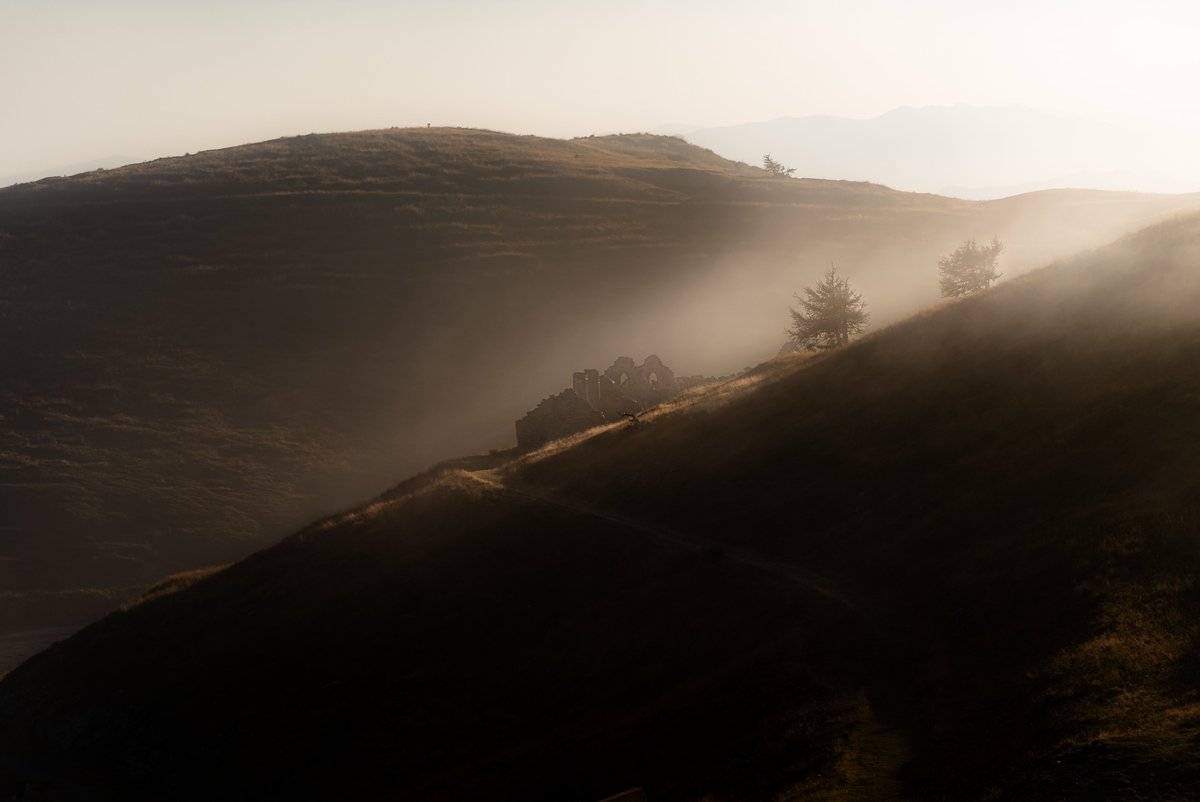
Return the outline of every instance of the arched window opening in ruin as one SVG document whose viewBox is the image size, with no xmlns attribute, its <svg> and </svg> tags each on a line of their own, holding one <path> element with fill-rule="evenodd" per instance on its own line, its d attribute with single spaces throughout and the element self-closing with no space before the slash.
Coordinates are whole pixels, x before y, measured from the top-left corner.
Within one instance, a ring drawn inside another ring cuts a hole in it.
<svg viewBox="0 0 1200 802">
<path fill-rule="evenodd" d="M 629 382 L 629 377 L 628 373 L 622 372 L 619 378 L 618 385 L 624 385 Z"/>
<path fill-rule="evenodd" d="M 656 388 L 658 386 L 659 380 L 657 373 L 653 372 L 648 376 L 648 381 L 652 388 Z"/>
</svg>

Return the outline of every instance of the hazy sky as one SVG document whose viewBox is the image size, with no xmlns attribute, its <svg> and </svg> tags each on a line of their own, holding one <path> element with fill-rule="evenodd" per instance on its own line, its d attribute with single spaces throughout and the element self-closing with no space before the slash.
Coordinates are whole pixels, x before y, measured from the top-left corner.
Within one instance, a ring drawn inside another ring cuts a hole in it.
<svg viewBox="0 0 1200 802">
<path fill-rule="evenodd" d="M 1029 1 L 847 0 L 842 2 L 555 0 L 440 0 L 433 2 L 196 0 L 0 0 L 0 177 L 116 155 L 138 160 L 301 133 L 424 124 L 476 126 L 555 136 L 653 129 L 671 122 L 710 126 L 812 114 L 872 117 L 900 105 L 1017 103 L 1053 112 L 1130 120 L 1149 126 L 1199 128 L 1200 4 L 1190 2 Z"/>
</svg>

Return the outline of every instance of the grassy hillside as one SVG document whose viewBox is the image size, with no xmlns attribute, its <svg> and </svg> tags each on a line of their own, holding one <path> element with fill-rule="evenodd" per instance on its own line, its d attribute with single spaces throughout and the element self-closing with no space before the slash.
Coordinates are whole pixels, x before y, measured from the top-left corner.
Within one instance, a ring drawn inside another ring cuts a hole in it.
<svg viewBox="0 0 1200 802">
<path fill-rule="evenodd" d="M 80 620 L 171 571 L 240 557 L 315 516 L 365 498 L 392 478 L 448 456 L 512 442 L 511 422 L 542 397 L 564 386 L 572 370 L 656 351 L 681 372 L 725 374 L 774 353 L 782 336 L 791 291 L 811 281 L 832 258 L 866 293 L 877 322 L 884 323 L 934 299 L 936 257 L 966 237 L 999 235 L 1009 243 L 1008 275 L 1067 248 L 1096 244 L 1130 227 L 1194 203 L 1195 199 L 1089 193 L 1050 193 L 993 204 L 972 204 L 862 184 L 774 179 L 668 137 L 628 136 L 561 141 L 466 130 L 418 129 L 297 137 L 23 185 L 0 191 L 0 334 L 7 343 L 0 365 L 0 627 Z"/>
<path fill-rule="evenodd" d="M 85 798 L 210 798 L 234 775 L 252 778 L 234 796 L 459 799 L 477 798 L 592 799 L 638 784 L 654 799 L 1182 799 L 1200 793 L 1197 742 L 1197 445 L 1200 441 L 1200 217 L 1163 226 L 895 326 L 837 353 L 778 361 L 734 382 L 697 393 L 632 425 L 620 424 L 519 460 L 501 455 L 453 463 L 417 477 L 361 509 L 322 520 L 270 550 L 193 583 L 183 580 L 32 659 L 0 682 L 0 728 L 7 781 Z"/>
</svg>

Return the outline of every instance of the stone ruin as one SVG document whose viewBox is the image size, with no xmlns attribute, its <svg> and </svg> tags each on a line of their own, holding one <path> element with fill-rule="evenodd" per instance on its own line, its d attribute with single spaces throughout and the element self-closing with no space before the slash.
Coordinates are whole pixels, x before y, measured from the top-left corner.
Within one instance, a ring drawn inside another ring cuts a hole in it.
<svg viewBox="0 0 1200 802">
<path fill-rule="evenodd" d="M 607 370 L 588 369 L 572 374 L 572 387 L 544 400 L 515 424 L 518 449 L 531 450 L 551 441 L 577 433 L 596 426 L 618 421 L 629 415 L 635 416 L 675 395 L 685 388 L 705 381 L 704 377 L 688 377 L 680 380 L 656 355 L 650 355 L 639 366 L 630 357 L 619 357 Z"/>
<path fill-rule="evenodd" d="M 566 389 L 557 395 L 549 397 L 515 423 L 518 448 L 522 450 L 531 450 L 553 440 L 606 423 L 605 415 L 593 407 L 572 389 Z"/>
<path fill-rule="evenodd" d="M 630 357 L 619 357 L 604 373 L 602 378 L 607 380 L 621 394 L 641 404 L 643 408 L 649 408 L 672 396 L 677 392 L 675 375 L 661 360 L 657 355 L 649 355 L 639 367 Z M 575 374 L 577 382 L 580 374 Z"/>
</svg>

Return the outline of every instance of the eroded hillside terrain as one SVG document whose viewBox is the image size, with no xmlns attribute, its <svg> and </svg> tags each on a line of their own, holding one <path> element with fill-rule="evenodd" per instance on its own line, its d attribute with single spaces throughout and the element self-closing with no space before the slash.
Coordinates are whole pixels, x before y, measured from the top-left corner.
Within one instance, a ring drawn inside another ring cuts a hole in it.
<svg viewBox="0 0 1200 802">
<path fill-rule="evenodd" d="M 607 364 L 615 355 L 659 352 L 682 372 L 725 375 L 772 354 L 780 343 L 790 296 L 834 259 L 867 294 L 875 321 L 884 324 L 935 299 L 935 258 L 968 236 L 1005 238 L 1010 276 L 1074 247 L 1089 246 L 1193 203 L 1193 199 L 1061 191 L 982 205 L 843 182 L 777 179 L 667 137 L 628 136 L 561 141 L 455 129 L 412 129 L 289 138 L 0 190 L 0 335 L 6 344 L 0 363 L 0 627 L 85 621 L 171 571 L 237 558 L 313 518 L 370 496 L 393 478 L 455 454 L 512 444 L 512 420 L 567 381 L 576 364 Z"/>
<path fill-rule="evenodd" d="M 1200 440 L 1200 219 L 1193 216 L 891 327 L 836 353 L 778 360 L 729 383 L 695 390 L 633 423 L 611 425 L 523 457 L 499 454 L 447 463 L 352 511 L 323 519 L 276 546 L 221 572 L 179 581 L 27 662 L 0 683 L 0 735 L 8 785 L 124 799 L 229 795 L 227 776 L 249 778 L 234 794 L 318 798 L 337 791 L 363 798 L 597 798 L 630 786 L 646 787 L 651 799 L 1182 799 L 1197 794 L 1197 498 L 1196 445 Z"/>
</svg>

